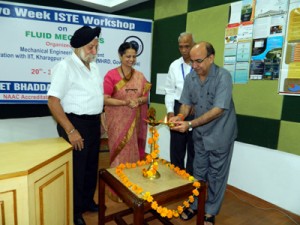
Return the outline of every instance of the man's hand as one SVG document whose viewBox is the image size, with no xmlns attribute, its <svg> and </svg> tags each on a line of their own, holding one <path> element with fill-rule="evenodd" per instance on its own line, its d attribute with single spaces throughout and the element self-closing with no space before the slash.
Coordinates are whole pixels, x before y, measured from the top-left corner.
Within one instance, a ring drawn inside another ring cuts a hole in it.
<svg viewBox="0 0 300 225">
<path fill-rule="evenodd" d="M 189 127 L 189 125 L 187 121 L 186 121 L 176 120 L 178 121 L 174 121 L 174 125 L 176 126 L 170 127 L 171 130 L 176 131 L 183 133 L 188 131 Z M 175 118 L 177 117 L 172 117 Z"/>
<path fill-rule="evenodd" d="M 77 131 L 79 130 L 75 130 L 73 133 L 69 134 L 68 135 L 69 140 L 74 149 L 77 150 L 81 151 L 84 147 L 84 138 L 83 140 L 79 132 Z"/>
</svg>

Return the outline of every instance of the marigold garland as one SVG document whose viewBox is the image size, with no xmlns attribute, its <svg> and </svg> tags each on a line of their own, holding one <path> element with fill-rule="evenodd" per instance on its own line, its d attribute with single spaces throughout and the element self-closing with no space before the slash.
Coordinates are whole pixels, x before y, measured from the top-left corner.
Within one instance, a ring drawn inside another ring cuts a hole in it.
<svg viewBox="0 0 300 225">
<path fill-rule="evenodd" d="M 194 177 L 190 176 L 185 170 L 181 170 L 177 167 L 176 167 L 172 164 L 166 162 L 166 160 L 162 159 L 157 159 L 159 160 L 165 165 L 175 172 L 176 173 L 181 176 L 185 179 L 187 179 L 192 182 L 195 189 L 193 189 L 192 193 L 188 198 L 187 200 L 183 201 L 182 205 L 180 205 L 175 209 L 172 210 L 165 207 L 159 206 L 157 202 L 155 201 L 150 193 L 151 192 L 144 191 L 142 188 L 135 184 L 129 181 L 128 177 L 125 174 L 123 170 L 126 169 L 134 168 L 137 166 L 141 166 L 149 164 L 145 160 L 130 164 L 131 163 L 121 164 L 116 167 L 116 173 L 124 185 L 130 189 L 135 193 L 142 196 L 140 197 L 151 204 L 152 209 L 157 211 L 162 217 L 166 217 L 170 219 L 174 217 L 175 218 L 179 217 L 179 216 L 183 211 L 184 209 L 189 207 L 192 202 L 193 204 L 195 197 L 199 195 L 200 182 L 196 181 L 194 181 Z"/>
<path fill-rule="evenodd" d="M 163 159 L 158 158 L 159 151 L 159 147 L 157 142 L 159 135 L 155 127 L 153 125 L 149 130 L 153 135 L 148 140 L 148 144 L 152 146 L 151 153 L 146 156 L 146 160 L 140 160 L 135 163 L 127 163 L 123 164 L 123 163 L 116 167 L 116 173 L 119 177 L 123 184 L 134 192 L 138 195 L 141 195 L 142 199 L 143 199 L 151 204 L 151 208 L 161 215 L 160 216 L 169 218 L 169 219 L 173 218 L 178 218 L 185 208 L 187 208 L 191 205 L 189 204 L 194 202 L 195 196 L 199 195 L 200 182 L 194 181 L 194 177 L 189 175 L 185 170 L 180 170 L 180 168 L 176 167 L 172 164 Z M 153 176 L 158 170 L 158 160 L 168 167 L 176 173 L 185 179 L 187 179 L 191 182 L 193 182 L 193 186 L 196 188 L 192 190 L 192 195 L 189 196 L 187 200 L 183 201 L 182 205 L 180 205 L 175 209 L 172 210 L 165 207 L 159 206 L 157 202 L 153 198 L 149 192 L 145 192 L 142 188 L 135 184 L 130 182 L 128 178 L 123 171 L 125 169 L 135 168 L 153 163 L 149 170 L 145 169 L 142 170 L 143 176 L 147 177 L 148 176 Z"/>
</svg>

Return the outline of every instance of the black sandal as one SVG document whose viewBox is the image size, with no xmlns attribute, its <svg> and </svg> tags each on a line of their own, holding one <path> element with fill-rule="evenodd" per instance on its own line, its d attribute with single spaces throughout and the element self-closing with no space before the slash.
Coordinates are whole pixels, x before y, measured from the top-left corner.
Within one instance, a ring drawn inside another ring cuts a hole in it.
<svg viewBox="0 0 300 225">
<path fill-rule="evenodd" d="M 215 221 L 215 216 L 211 216 L 211 217 L 204 216 L 204 220 L 205 222 L 209 222 L 213 224 L 211 225 L 214 225 Z"/>
<path fill-rule="evenodd" d="M 180 216 L 181 219 L 185 221 L 192 219 L 197 213 L 197 210 L 194 210 L 190 208 L 188 208 L 184 209 L 184 210 Z"/>
</svg>

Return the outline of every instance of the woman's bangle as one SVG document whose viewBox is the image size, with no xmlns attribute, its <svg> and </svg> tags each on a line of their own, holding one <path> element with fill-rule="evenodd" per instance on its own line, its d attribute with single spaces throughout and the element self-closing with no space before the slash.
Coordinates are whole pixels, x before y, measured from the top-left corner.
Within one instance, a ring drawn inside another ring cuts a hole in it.
<svg viewBox="0 0 300 225">
<path fill-rule="evenodd" d="M 183 122 L 185 118 L 183 114 L 180 113 L 176 115 L 181 118 L 181 119 Z"/>
<path fill-rule="evenodd" d="M 75 132 L 76 129 L 74 127 L 71 131 L 67 132 L 67 135 L 70 135 Z"/>
</svg>

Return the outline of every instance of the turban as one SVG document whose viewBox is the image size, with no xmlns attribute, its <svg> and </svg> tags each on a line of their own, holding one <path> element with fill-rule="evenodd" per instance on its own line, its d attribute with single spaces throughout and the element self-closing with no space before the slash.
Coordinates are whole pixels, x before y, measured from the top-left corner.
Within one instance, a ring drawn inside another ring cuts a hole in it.
<svg viewBox="0 0 300 225">
<path fill-rule="evenodd" d="M 71 46 L 74 48 L 79 48 L 89 43 L 96 37 L 100 38 L 99 37 L 99 33 L 100 35 L 101 28 L 99 27 L 92 28 L 88 26 L 84 26 L 77 30 L 76 30 L 70 41 Z"/>
</svg>

